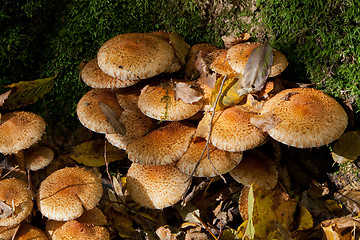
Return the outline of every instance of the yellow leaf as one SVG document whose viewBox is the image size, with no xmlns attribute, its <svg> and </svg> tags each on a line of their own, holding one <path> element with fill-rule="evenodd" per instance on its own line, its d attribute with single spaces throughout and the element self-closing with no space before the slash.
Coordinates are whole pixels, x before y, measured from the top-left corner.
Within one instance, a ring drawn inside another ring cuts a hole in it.
<svg viewBox="0 0 360 240">
<path fill-rule="evenodd" d="M 101 139 L 97 139 L 88 142 L 82 143 L 76 146 L 69 155 L 69 157 L 79 163 L 86 165 L 86 166 L 97 167 L 105 165 L 104 148 L 105 140 Z M 117 148 L 106 142 L 106 158 L 108 163 L 124 159 L 126 155 L 125 151 Z"/>
<path fill-rule="evenodd" d="M 336 201 L 332 199 L 328 199 L 326 200 L 325 201 L 325 205 L 329 210 L 333 212 L 338 211 L 342 209 L 342 205 L 340 204 Z"/>
<path fill-rule="evenodd" d="M 249 218 L 245 234 L 250 239 L 266 239 L 270 234 L 274 234 L 282 239 L 290 232 L 289 227 L 293 221 L 294 214 L 296 209 L 297 203 L 294 199 L 289 199 L 289 197 L 279 185 L 274 189 L 270 191 L 261 189 L 261 188 L 253 183 L 249 191 L 248 200 L 248 204 Z"/>
<path fill-rule="evenodd" d="M 21 107 L 26 106 L 35 102 L 52 90 L 56 76 L 42 79 L 38 79 L 31 81 L 23 81 L 9 85 L 3 87 L 11 88 L 11 92 L 7 99 L 2 107 L 10 110 Z"/>
<path fill-rule="evenodd" d="M 190 48 L 190 45 L 187 43 L 185 41 L 182 37 L 175 32 L 171 32 L 169 35 L 170 39 L 170 44 L 174 47 L 176 55 L 182 67 L 183 66 L 184 66 L 186 62 L 185 59 L 188 52 Z"/>
<path fill-rule="evenodd" d="M 244 99 L 245 95 L 239 96 L 237 92 L 237 91 L 241 89 L 240 85 L 238 84 L 239 80 L 243 77 L 240 75 L 235 76 L 237 77 L 224 76 L 219 77 L 216 82 L 213 90 L 211 96 L 211 106 L 214 106 L 215 103 L 221 87 L 222 81 L 224 81 L 224 78 L 226 77 L 219 99 L 215 108 L 215 110 L 220 110 L 228 107 L 233 106 L 239 103 Z"/>
<path fill-rule="evenodd" d="M 358 131 L 350 131 L 352 132 L 347 132 L 342 135 L 337 141 L 334 146 L 332 153 L 332 156 L 335 162 L 340 163 L 345 163 L 351 161 L 355 161 L 360 155 L 360 135 Z"/>
<path fill-rule="evenodd" d="M 113 224 L 118 232 L 118 235 L 123 238 L 127 238 L 134 239 L 136 238 L 136 230 L 134 229 L 132 225 L 133 225 L 131 218 L 126 214 L 122 212 L 112 211 L 111 210 L 109 218 L 112 220 Z"/>
<path fill-rule="evenodd" d="M 299 225 L 297 230 L 305 230 L 310 229 L 312 228 L 314 223 L 313 220 L 311 213 L 309 212 L 307 208 L 300 204 L 300 214 Z"/>
</svg>

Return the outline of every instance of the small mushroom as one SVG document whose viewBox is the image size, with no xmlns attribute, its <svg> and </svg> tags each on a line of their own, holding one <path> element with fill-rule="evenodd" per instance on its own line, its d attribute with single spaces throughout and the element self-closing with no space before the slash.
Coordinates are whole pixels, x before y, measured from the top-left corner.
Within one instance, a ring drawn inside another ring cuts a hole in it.
<svg viewBox="0 0 360 240">
<path fill-rule="evenodd" d="M 189 146 L 192 138 L 195 134 L 196 128 L 190 124 L 185 122 L 171 122 L 171 123 L 163 127 L 157 129 L 142 137 L 140 137 L 132 141 L 127 145 L 126 150 L 128 154 L 128 158 L 133 162 L 145 165 L 164 165 L 168 164 L 173 163 L 179 160 L 181 156 L 185 153 Z"/>
<path fill-rule="evenodd" d="M 222 75 L 224 75 L 233 76 L 238 74 L 229 64 L 227 58 L 227 49 L 219 49 L 212 52 L 206 56 L 205 61 L 211 70 Z"/>
<path fill-rule="evenodd" d="M 67 221 L 62 221 L 48 220 L 46 224 L 46 230 L 48 234 L 52 240 L 75 239 L 100 240 L 109 240 L 110 236 L 109 232 L 105 226 L 107 223 L 106 218 L 99 208 L 94 208 L 93 209 L 84 211 L 84 212 L 79 218 Z"/>
<path fill-rule="evenodd" d="M 179 201 L 187 189 L 189 177 L 188 175 L 180 171 L 174 164 L 170 164 L 161 166 L 146 166 L 136 163 L 132 163 L 128 171 L 126 178 L 127 180 L 125 186 L 128 191 L 131 198 L 139 205 L 143 207 L 155 209 L 162 209 L 173 205 Z"/>
<path fill-rule="evenodd" d="M 81 71 L 81 77 L 84 82 L 89 86 L 93 88 L 121 88 L 128 87 L 134 85 L 140 81 L 141 80 L 135 80 L 119 79 L 106 74 L 99 67 L 97 63 L 97 59 L 95 58 L 94 58 L 87 63 Z"/>
<path fill-rule="evenodd" d="M 33 208 L 33 203 L 31 197 L 31 192 L 28 187 L 27 183 L 21 180 L 13 178 L 9 178 L 0 181 L 0 226 L 11 226 L 19 224 L 29 216 Z"/>
<path fill-rule="evenodd" d="M 28 149 L 24 150 L 24 154 L 25 168 L 28 170 L 32 171 L 36 171 L 44 168 L 49 165 L 54 158 L 54 154 L 53 150 L 45 146 L 37 146 L 35 147 L 31 147 Z"/>
<path fill-rule="evenodd" d="M 45 179 L 40 185 L 37 196 L 37 204 L 40 211 L 43 215 L 50 219 L 64 221 L 74 219 L 82 215 L 84 209 L 89 210 L 95 207 L 98 203 L 102 195 L 102 184 L 100 178 L 90 171 L 83 168 L 73 167 L 67 167 L 54 172 Z"/>
<path fill-rule="evenodd" d="M 228 172 L 238 165 L 242 158 L 242 152 L 228 152 L 215 148 L 213 145 L 209 144 L 209 156 L 206 150 L 203 155 L 198 166 L 197 166 L 193 176 L 198 177 L 212 177 L 216 176 L 220 174 L 224 174 Z M 205 140 L 200 139 L 192 142 L 184 155 L 180 159 L 177 163 L 177 166 L 180 170 L 189 175 L 193 172 L 194 168 L 205 148 L 206 144 Z"/>
</svg>

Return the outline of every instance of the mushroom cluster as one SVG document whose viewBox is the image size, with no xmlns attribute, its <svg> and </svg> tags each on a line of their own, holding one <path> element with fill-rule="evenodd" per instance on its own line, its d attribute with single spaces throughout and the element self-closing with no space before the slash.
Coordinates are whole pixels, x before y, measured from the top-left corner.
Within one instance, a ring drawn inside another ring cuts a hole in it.
<svg viewBox="0 0 360 240">
<path fill-rule="evenodd" d="M 227 49 L 219 49 L 209 44 L 197 44 L 191 47 L 181 38 L 174 38 L 173 33 L 155 32 L 153 33 L 130 33 L 118 35 L 104 43 L 100 48 L 96 58 L 88 62 L 81 72 L 81 77 L 86 84 L 93 88 L 80 99 L 77 108 L 78 118 L 85 127 L 93 131 L 104 134 L 107 140 L 115 146 L 126 151 L 132 163 L 127 175 L 126 188 L 134 201 L 144 207 L 159 209 L 174 205 L 187 192 L 187 185 L 192 177 L 212 177 L 230 172 L 236 181 L 248 185 L 258 180 L 255 175 L 264 174 L 270 178 L 263 184 L 265 189 L 272 189 L 277 181 L 277 169 L 272 160 L 253 149 L 265 143 L 270 137 L 282 143 L 301 148 L 319 147 L 335 140 L 343 133 L 347 125 L 347 116 L 341 105 L 329 96 L 318 90 L 307 88 L 283 89 L 276 78 L 288 65 L 287 57 L 273 49 L 273 58 L 269 77 L 261 90 L 248 94 L 248 98 L 264 107 L 252 108 L 248 102 L 240 101 L 235 105 L 216 111 L 211 104 L 211 98 L 215 91 L 213 82 L 225 76 L 242 76 L 252 51 L 263 44 L 257 43 L 239 43 Z M 249 170 L 248 162 L 255 162 L 259 170 Z M 333 132 L 328 132 L 335 126 L 339 128 Z M 247 151 L 243 160 L 243 151 Z"/>
</svg>

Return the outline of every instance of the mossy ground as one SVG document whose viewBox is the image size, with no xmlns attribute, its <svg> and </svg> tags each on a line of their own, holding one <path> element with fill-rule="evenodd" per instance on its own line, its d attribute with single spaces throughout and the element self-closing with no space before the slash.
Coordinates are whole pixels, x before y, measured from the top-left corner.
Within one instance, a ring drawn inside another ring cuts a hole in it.
<svg viewBox="0 0 360 240">
<path fill-rule="evenodd" d="M 134 32 L 148 32 L 161 30 L 178 32 L 189 44 L 202 43 L 210 43 L 222 47 L 221 35 L 250 32 L 254 40 L 263 41 L 268 38 L 273 47 L 284 53 L 291 63 L 284 76 L 292 81 L 318 82 L 320 87 L 340 101 L 349 99 L 354 102 L 355 110 L 359 111 L 360 50 L 359 46 L 360 30 L 360 7 L 356 1 L 332 1 L 328 0 L 310 1 L 259 0 L 256 4 L 249 1 L 202 1 L 184 0 L 156 1 L 136 0 L 132 1 L 72 0 L 31 0 L 22 5 L 19 1 L 5 0 L 0 13 L 1 29 L 0 34 L 1 54 L 0 67 L 2 74 L 0 78 L 0 85 L 52 76 L 56 72 L 57 76 L 54 88 L 45 98 L 45 102 L 36 103 L 33 107 L 37 112 L 48 112 L 47 121 L 62 121 L 70 124 L 76 117 L 76 105 L 80 98 L 89 88 L 79 81 L 79 65 L 95 57 L 98 49 L 105 41 L 121 33 Z"/>
</svg>

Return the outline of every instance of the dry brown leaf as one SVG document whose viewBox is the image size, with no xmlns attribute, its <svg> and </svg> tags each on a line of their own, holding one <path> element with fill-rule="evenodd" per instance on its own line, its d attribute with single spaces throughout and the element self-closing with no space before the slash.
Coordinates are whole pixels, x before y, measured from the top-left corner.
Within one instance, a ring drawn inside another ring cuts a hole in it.
<svg viewBox="0 0 360 240">
<path fill-rule="evenodd" d="M 169 34 L 170 41 L 169 41 L 172 46 L 173 46 L 175 50 L 176 56 L 180 62 L 180 63 L 183 67 L 185 64 L 185 59 L 188 52 L 190 48 L 190 45 L 187 43 L 185 41 L 182 37 L 175 32 L 174 31 Z"/>
<path fill-rule="evenodd" d="M 181 99 L 183 102 L 191 104 L 195 102 L 197 102 L 202 99 L 202 97 L 200 93 L 191 87 L 191 85 L 187 83 L 181 82 L 177 82 L 176 81 L 174 90 L 175 96 L 175 100 Z"/>
<path fill-rule="evenodd" d="M 5 218 L 9 216 L 13 213 L 14 213 L 14 211 L 11 206 L 7 205 L 7 204 L 0 200 L 0 219 Z"/>
<path fill-rule="evenodd" d="M 250 34 L 248 33 L 243 33 L 236 37 L 232 36 L 225 36 L 225 35 L 221 37 L 224 43 L 225 47 L 227 49 L 239 43 L 244 42 L 250 39 Z"/>
<path fill-rule="evenodd" d="M 337 141 L 333 147 L 332 156 L 335 162 L 342 164 L 347 162 L 354 161 L 360 156 L 360 133 L 357 131 L 350 131 L 352 132 L 347 132 L 342 135 Z"/>
<path fill-rule="evenodd" d="M 182 233 L 180 232 L 176 233 L 172 233 L 168 226 L 160 226 L 156 231 L 157 236 L 161 239 L 159 240 L 174 240 L 178 239 L 178 236 Z"/>
<path fill-rule="evenodd" d="M 117 133 L 122 135 L 123 136 L 127 135 L 126 134 L 126 129 L 124 124 L 120 122 L 119 117 L 113 109 L 108 105 L 102 102 L 100 102 L 98 103 L 101 110 L 104 114 L 109 122 L 113 127 Z"/>
<path fill-rule="evenodd" d="M 262 115 L 256 115 L 251 117 L 250 119 L 250 123 L 258 128 L 263 131 L 266 132 L 270 130 L 276 126 L 280 121 L 280 119 L 274 114 L 270 112 L 268 112 Z"/>
<path fill-rule="evenodd" d="M 200 78 L 197 80 L 207 85 L 208 87 L 213 88 L 214 88 L 216 80 L 216 73 L 210 73 L 210 71 L 204 59 L 207 54 L 201 51 L 200 50 L 197 54 L 195 63 L 195 67 L 198 71 L 200 74 Z"/>
<path fill-rule="evenodd" d="M 0 106 L 2 106 L 7 98 L 8 98 L 9 94 L 11 93 L 12 89 L 11 89 L 6 92 L 0 95 Z"/>
<path fill-rule="evenodd" d="M 360 223 L 358 219 L 350 217 L 342 217 L 340 218 L 336 218 L 328 220 L 321 222 L 321 226 L 325 234 L 327 240 L 344 240 L 359 239 L 360 233 Z"/>
</svg>

